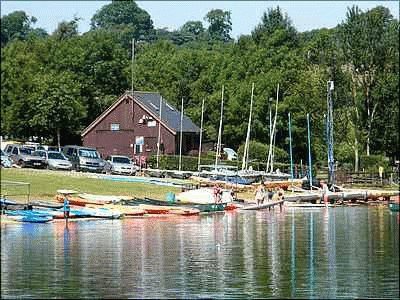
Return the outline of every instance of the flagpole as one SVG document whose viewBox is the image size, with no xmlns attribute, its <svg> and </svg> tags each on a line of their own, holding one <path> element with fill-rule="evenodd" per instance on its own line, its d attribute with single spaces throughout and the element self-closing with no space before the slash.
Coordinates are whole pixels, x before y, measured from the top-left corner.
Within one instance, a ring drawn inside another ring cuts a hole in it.
<svg viewBox="0 0 400 300">
<path fill-rule="evenodd" d="M 216 152 L 215 165 L 215 171 L 217 168 L 219 155 L 220 153 L 221 140 L 222 130 L 222 121 L 223 113 L 224 95 L 224 85 L 222 85 L 222 97 L 221 104 L 220 121 L 218 135 L 218 139 Z"/>
<path fill-rule="evenodd" d="M 182 157 L 181 158 L 182 154 L 182 133 L 183 117 L 183 96 L 182 98 L 181 111 L 180 128 L 180 147 L 179 164 L 179 171 L 181 171 Z"/>
<path fill-rule="evenodd" d="M 200 137 L 199 147 L 198 160 L 198 171 L 200 171 L 201 151 L 202 153 L 202 139 L 203 123 L 204 109 L 204 105 L 205 99 L 203 98 L 202 102 L 201 119 Z"/>
<path fill-rule="evenodd" d="M 159 167 L 159 161 L 160 147 L 161 131 L 161 127 L 162 109 L 162 96 L 160 96 L 159 109 L 159 118 L 158 134 L 157 151 L 157 158 L 156 162 L 157 170 Z"/>
</svg>

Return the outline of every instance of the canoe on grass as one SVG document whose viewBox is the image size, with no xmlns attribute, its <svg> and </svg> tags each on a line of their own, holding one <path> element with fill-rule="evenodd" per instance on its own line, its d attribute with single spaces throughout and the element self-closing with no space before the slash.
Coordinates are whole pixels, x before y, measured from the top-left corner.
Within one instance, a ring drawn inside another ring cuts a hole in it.
<svg viewBox="0 0 400 300">
<path fill-rule="evenodd" d="M 120 213 L 121 215 L 130 216 L 142 216 L 145 214 L 145 210 L 141 209 L 137 207 L 126 205 L 104 204 L 106 205 L 102 206 L 101 207 Z M 91 204 L 87 204 L 86 207 L 91 208 L 99 208 L 99 206 Z"/>
<path fill-rule="evenodd" d="M 177 206 L 165 206 L 157 205 L 143 204 L 139 204 L 139 208 L 140 208 L 146 211 L 146 213 L 151 214 L 168 214 L 185 215 L 187 216 L 199 214 L 200 210 L 192 208 L 189 208 Z"/>
<path fill-rule="evenodd" d="M 170 209 L 166 206 L 164 206 L 145 204 L 139 204 L 138 206 L 139 208 L 144 210 L 146 214 L 168 214 L 169 210 Z"/>
<path fill-rule="evenodd" d="M 174 207 L 178 207 L 186 209 L 189 208 L 197 209 L 201 212 L 213 212 L 224 211 L 225 208 L 227 204 L 223 203 L 215 204 L 214 202 L 209 204 L 197 204 L 187 203 L 175 202 L 171 202 L 160 200 L 148 198 L 141 199 L 137 198 L 136 199 L 132 201 L 126 202 L 128 205 L 137 206 L 141 204 L 146 204 L 158 206 Z"/>
<path fill-rule="evenodd" d="M 192 208 L 181 208 L 179 209 L 171 209 L 169 212 L 169 214 L 179 215 L 184 216 L 190 216 L 199 215 L 200 211 L 200 210 Z"/>
<path fill-rule="evenodd" d="M 120 212 L 114 211 L 113 210 L 102 207 L 98 208 L 80 207 L 75 207 L 71 208 L 70 213 L 75 214 L 81 214 L 81 216 L 103 218 L 115 219 L 120 218 L 121 214 Z"/>
<path fill-rule="evenodd" d="M 57 203 L 45 201 L 37 200 L 35 201 L 31 201 L 30 204 L 35 207 L 40 207 L 56 209 L 64 207 L 62 206 L 64 205 Z"/>
<path fill-rule="evenodd" d="M 83 198 L 77 195 L 76 196 L 72 196 L 68 195 L 67 198 L 70 204 L 71 205 L 84 206 L 87 204 L 93 204 L 102 205 L 113 202 L 111 201 L 113 200 L 106 200 L 100 199 L 102 200 L 96 200 L 92 198 L 86 199 L 87 198 Z M 58 202 L 63 203 L 65 198 L 63 195 L 59 194 L 58 193 L 55 197 L 55 200 Z"/>
</svg>

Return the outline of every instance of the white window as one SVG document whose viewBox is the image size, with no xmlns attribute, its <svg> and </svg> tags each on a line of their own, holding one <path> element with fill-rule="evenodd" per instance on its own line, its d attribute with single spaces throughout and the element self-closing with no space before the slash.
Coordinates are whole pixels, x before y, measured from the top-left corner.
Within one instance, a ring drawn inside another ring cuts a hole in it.
<svg viewBox="0 0 400 300">
<path fill-rule="evenodd" d="M 140 153 L 142 153 L 143 152 L 144 138 L 143 136 L 136 136 L 135 139 L 135 143 L 134 152 L 135 154 Z"/>
<path fill-rule="evenodd" d="M 135 154 L 142 153 L 143 151 L 143 145 L 135 144 L 134 152 Z"/>
<path fill-rule="evenodd" d="M 156 121 L 154 120 L 150 120 L 152 121 L 148 121 L 147 126 L 150 127 L 155 127 L 156 125 Z"/>
<path fill-rule="evenodd" d="M 119 131 L 120 129 L 120 124 L 118 123 L 111 123 L 110 130 L 113 131 Z"/>
</svg>

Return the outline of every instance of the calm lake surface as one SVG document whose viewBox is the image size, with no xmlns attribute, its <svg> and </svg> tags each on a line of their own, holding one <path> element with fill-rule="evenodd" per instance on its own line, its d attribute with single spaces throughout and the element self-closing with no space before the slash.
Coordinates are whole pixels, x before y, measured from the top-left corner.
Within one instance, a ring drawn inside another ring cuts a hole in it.
<svg viewBox="0 0 400 300">
<path fill-rule="evenodd" d="M 271 298 L 363 298 L 368 297 L 399 298 L 399 214 L 391 213 L 387 208 L 341 207 L 340 208 L 304 209 L 284 208 L 282 212 L 277 209 L 269 211 L 244 211 L 221 213 L 192 217 L 161 217 L 70 222 L 67 229 L 63 221 L 50 224 L 2 224 L 1 229 L 1 298 L 29 297 L 42 298 L 81 298 L 85 297 L 118 298 L 246 298 L 264 297 Z"/>
</svg>

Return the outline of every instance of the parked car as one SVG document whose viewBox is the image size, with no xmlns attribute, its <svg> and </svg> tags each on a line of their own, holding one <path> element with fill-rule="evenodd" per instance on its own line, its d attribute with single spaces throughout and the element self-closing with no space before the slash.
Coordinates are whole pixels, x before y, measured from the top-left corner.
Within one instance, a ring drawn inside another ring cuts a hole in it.
<svg viewBox="0 0 400 300">
<path fill-rule="evenodd" d="M 54 151 L 58 152 L 60 151 L 58 147 L 59 146 L 52 146 L 46 145 L 42 145 L 43 148 L 47 151 Z"/>
<path fill-rule="evenodd" d="M 1 150 L 1 165 L 2 167 L 6 167 L 7 168 L 12 166 L 12 162 L 8 155 Z"/>
<path fill-rule="evenodd" d="M 40 150 L 33 152 L 32 156 L 33 155 L 36 156 L 40 156 L 44 158 L 45 158 L 48 169 L 57 170 L 57 169 L 64 170 L 71 170 L 72 168 L 72 164 L 61 152 L 55 151 L 49 151 Z"/>
<path fill-rule="evenodd" d="M 224 153 L 226 154 L 227 160 L 233 161 L 231 160 L 237 160 L 237 154 L 233 149 L 229 148 L 223 148 Z"/>
<path fill-rule="evenodd" d="M 30 142 L 28 142 L 22 145 L 24 146 L 22 147 L 27 148 L 33 150 L 31 151 L 42 150 L 46 150 L 44 146 L 38 143 Z"/>
<path fill-rule="evenodd" d="M 22 167 L 46 168 L 46 163 L 44 158 L 39 156 L 33 156 L 32 154 L 32 150 L 21 145 L 13 145 L 12 149 L 11 150 L 10 157 L 14 163 Z"/>
<path fill-rule="evenodd" d="M 106 168 L 107 172 L 109 172 L 113 174 L 118 174 L 135 175 L 137 170 L 137 168 L 130 158 L 126 156 L 114 155 L 113 155 L 106 158 Z"/>
<path fill-rule="evenodd" d="M 68 145 L 63 147 L 63 153 L 69 160 L 72 164 L 72 168 L 78 171 L 84 170 L 89 171 L 100 172 L 104 172 L 105 162 L 100 156 L 96 149 L 87 147 L 77 146 L 72 146 Z"/>
</svg>

